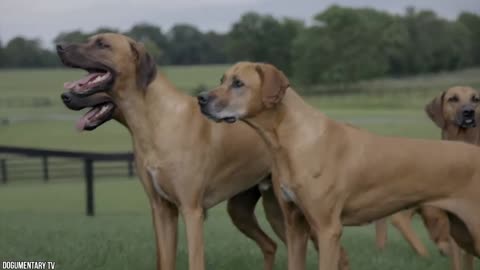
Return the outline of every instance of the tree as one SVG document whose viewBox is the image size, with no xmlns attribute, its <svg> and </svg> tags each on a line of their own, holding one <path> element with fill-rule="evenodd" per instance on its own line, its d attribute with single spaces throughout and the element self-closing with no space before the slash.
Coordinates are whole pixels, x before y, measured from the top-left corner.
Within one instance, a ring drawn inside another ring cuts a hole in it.
<svg viewBox="0 0 480 270">
<path fill-rule="evenodd" d="M 472 63 L 476 65 L 480 65 L 480 16 L 476 14 L 466 12 L 462 12 L 456 21 L 462 24 L 467 28 L 470 33 L 471 49 L 471 53 Z"/>
<path fill-rule="evenodd" d="M 170 30 L 167 35 L 169 43 L 168 49 L 168 53 L 169 63 L 177 65 L 199 64 L 206 63 L 206 57 L 204 53 L 204 49 L 206 46 L 202 33 L 195 27 L 191 25 L 185 24 L 178 24 L 173 26 Z"/>
<path fill-rule="evenodd" d="M 409 62 L 409 66 L 408 73 L 412 74 L 430 72 L 436 72 L 450 69 L 455 69 L 467 65 L 469 61 L 468 56 L 471 46 L 468 29 L 464 25 L 446 20 L 438 17 L 433 11 L 424 11 L 416 12 L 413 8 L 409 8 L 405 17 L 405 21 L 410 37 L 410 46 L 408 52 L 405 56 Z"/>
<path fill-rule="evenodd" d="M 3 49 L 4 51 L 2 42 L 0 39 L 0 68 L 6 66 L 7 62 L 6 64 L 6 59 L 3 51 Z"/>
<path fill-rule="evenodd" d="M 357 9 L 332 6 L 325 11 L 315 16 L 315 25 L 304 32 L 296 43 L 294 50 L 295 54 L 295 76 L 307 83 L 324 82 L 349 82 L 381 76 L 388 71 L 388 60 L 384 53 L 382 36 L 384 31 L 392 22 L 392 18 L 389 14 L 371 9 Z M 308 75 L 303 74 L 306 71 Z"/>
<path fill-rule="evenodd" d="M 307 85 L 312 85 L 326 80 L 327 75 L 330 68 L 336 60 L 336 55 L 334 55 L 334 42 L 323 27 L 319 26 L 312 26 L 301 32 L 295 40 L 293 46 L 293 62 L 294 78 Z"/>
<path fill-rule="evenodd" d="M 163 50 L 166 50 L 168 43 L 168 41 L 166 37 L 163 33 L 160 27 L 145 23 L 141 23 L 133 26 L 129 31 L 125 33 L 127 35 L 138 41 L 144 42 L 145 40 L 149 40 L 155 43 L 157 47 Z"/>
<path fill-rule="evenodd" d="M 403 18 L 399 16 L 395 16 L 392 21 L 385 29 L 381 37 L 382 41 L 383 52 L 385 55 L 388 65 L 388 74 L 393 75 L 401 75 L 409 73 L 409 65 L 408 56 L 410 48 L 410 43 L 411 41 L 409 32 Z"/>
<path fill-rule="evenodd" d="M 160 27 L 145 23 L 135 25 L 127 32 L 125 34 L 136 40 L 144 43 L 147 49 L 150 53 L 156 60 L 157 64 L 162 64 L 168 61 L 166 53 L 168 49 L 168 41 L 166 37 L 162 32 Z"/>
<path fill-rule="evenodd" d="M 204 40 L 205 44 L 205 63 L 210 64 L 218 64 L 227 62 L 227 57 L 225 48 L 226 40 L 227 38 L 225 34 L 220 34 L 213 31 L 209 31 L 203 35 Z"/>
<path fill-rule="evenodd" d="M 62 32 L 54 38 L 54 43 L 57 44 L 63 42 L 76 43 L 85 42 L 89 36 L 89 34 L 81 32 L 80 30 L 75 30 L 77 31 L 66 32 Z"/>
<path fill-rule="evenodd" d="M 280 21 L 269 15 L 262 15 L 252 12 L 242 15 L 239 22 L 234 23 L 231 31 L 228 35 L 226 47 L 228 56 L 231 61 L 247 60 L 272 63 L 284 71 L 285 73 L 290 74 L 292 70 L 291 66 L 292 54 L 292 43 L 301 28 L 303 28 L 303 24 L 299 21 L 288 19 Z"/>
<path fill-rule="evenodd" d="M 109 33 L 119 33 L 121 32 L 117 29 L 103 26 L 99 28 L 95 31 L 87 35 L 89 36 L 96 35 L 96 34 Z"/>
<path fill-rule="evenodd" d="M 58 60 L 56 60 L 56 56 L 50 51 L 43 49 L 40 45 L 40 41 L 36 39 L 28 39 L 21 37 L 17 37 L 11 40 L 10 40 L 4 49 L 4 53 L 7 57 L 7 63 L 9 67 L 23 68 L 26 67 L 38 67 L 53 66 L 58 64 Z"/>
</svg>

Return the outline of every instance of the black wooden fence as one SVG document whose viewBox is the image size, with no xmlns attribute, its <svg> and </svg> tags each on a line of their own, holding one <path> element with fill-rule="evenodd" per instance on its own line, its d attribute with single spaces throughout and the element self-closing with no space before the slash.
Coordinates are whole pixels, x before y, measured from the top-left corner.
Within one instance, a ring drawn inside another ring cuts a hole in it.
<svg viewBox="0 0 480 270">
<path fill-rule="evenodd" d="M 135 173 L 133 163 L 133 153 L 107 153 L 61 151 L 18 147 L 0 146 L 0 182 L 6 184 L 11 181 L 21 181 L 28 180 L 48 182 L 52 180 L 69 180 L 77 178 L 84 178 L 86 185 L 86 213 L 89 217 L 94 215 L 94 190 L 93 183 L 95 177 L 109 177 L 124 176 L 133 177 Z"/>
</svg>

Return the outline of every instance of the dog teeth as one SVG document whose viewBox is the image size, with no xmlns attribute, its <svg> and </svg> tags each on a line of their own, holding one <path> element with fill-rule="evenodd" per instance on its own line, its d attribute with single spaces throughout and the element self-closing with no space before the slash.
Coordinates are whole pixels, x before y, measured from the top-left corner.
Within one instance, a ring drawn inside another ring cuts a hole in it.
<svg viewBox="0 0 480 270">
<path fill-rule="evenodd" d="M 102 106 L 101 111 L 100 109 L 99 115 L 102 114 L 107 111 L 109 106 L 105 105 L 107 106 Z"/>
<path fill-rule="evenodd" d="M 99 77 L 95 77 L 97 78 L 92 82 L 95 83 L 102 81 L 102 77 L 100 75 Z"/>
<path fill-rule="evenodd" d="M 109 74 L 105 74 L 103 75 L 97 76 L 94 80 L 89 83 L 97 83 L 102 81 L 106 79 L 108 75 Z"/>
</svg>

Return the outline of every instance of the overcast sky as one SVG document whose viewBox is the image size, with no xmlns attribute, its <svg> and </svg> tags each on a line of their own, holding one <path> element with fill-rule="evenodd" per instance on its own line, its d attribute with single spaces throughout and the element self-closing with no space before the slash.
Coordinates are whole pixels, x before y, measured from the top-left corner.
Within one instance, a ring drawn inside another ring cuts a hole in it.
<svg viewBox="0 0 480 270">
<path fill-rule="evenodd" d="M 85 31 L 91 31 L 101 26 L 106 26 L 126 30 L 136 23 L 147 22 L 161 26 L 163 30 L 168 30 L 174 23 L 191 23 L 203 30 L 227 31 L 233 22 L 237 21 L 242 14 L 248 11 L 253 11 L 271 14 L 275 16 L 287 16 L 309 21 L 313 15 L 323 10 L 331 4 L 359 7 L 372 7 L 395 13 L 402 13 L 407 6 L 414 6 L 418 9 L 430 9 L 435 11 L 441 16 L 453 19 L 462 11 L 480 13 L 480 0 L 474 0 L 358 0 L 339 0 L 335 1 L 323 0 L 73 0 L 0 0 L 0 38 L 4 43 L 16 35 L 39 38 L 49 47 L 53 38 L 61 31 L 67 31 L 79 29 Z"/>
</svg>

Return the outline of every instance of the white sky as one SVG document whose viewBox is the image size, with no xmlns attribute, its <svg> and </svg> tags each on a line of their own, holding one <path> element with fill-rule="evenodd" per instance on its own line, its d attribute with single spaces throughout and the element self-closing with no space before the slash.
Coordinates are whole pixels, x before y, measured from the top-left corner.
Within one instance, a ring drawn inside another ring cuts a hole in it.
<svg viewBox="0 0 480 270">
<path fill-rule="evenodd" d="M 248 11 L 255 11 L 261 13 L 268 13 L 278 17 L 286 16 L 309 21 L 313 16 L 332 4 L 359 7 L 372 7 L 395 13 L 402 13 L 407 6 L 414 6 L 418 9 L 430 9 L 447 18 L 453 19 L 462 11 L 480 13 L 480 0 L 474 0 L 339 0 L 335 1 L 325 0 L 0 0 L 0 39 L 4 43 L 15 36 L 21 35 L 31 38 L 40 38 L 46 46 L 50 46 L 53 38 L 61 31 L 81 30 L 86 31 L 91 31 L 101 26 L 105 26 L 125 30 L 129 29 L 134 23 L 147 22 L 158 25 L 166 32 L 174 23 L 191 23 L 203 30 L 227 31 L 233 22 L 237 21 L 242 14 Z"/>
</svg>

